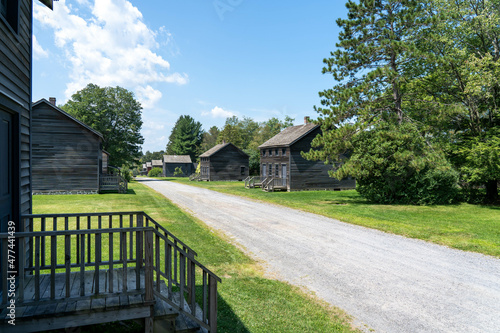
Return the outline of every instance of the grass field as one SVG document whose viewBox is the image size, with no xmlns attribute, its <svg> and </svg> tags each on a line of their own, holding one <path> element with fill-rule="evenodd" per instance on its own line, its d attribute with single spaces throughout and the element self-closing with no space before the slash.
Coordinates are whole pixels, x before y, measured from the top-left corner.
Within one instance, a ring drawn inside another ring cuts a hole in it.
<svg viewBox="0 0 500 333">
<path fill-rule="evenodd" d="M 343 221 L 408 237 L 420 239 L 462 250 L 482 253 L 493 256 L 500 257 L 500 206 L 487 206 L 466 204 L 429 206 L 387 205 L 372 204 L 361 197 L 355 190 L 343 191 L 322 191 L 278 192 L 270 193 L 264 192 L 259 189 L 246 189 L 243 182 L 191 182 L 185 178 L 159 178 L 206 188 L 225 193 L 247 197 L 322 215 Z"/>
<path fill-rule="evenodd" d="M 73 195 L 33 196 L 33 210 L 35 214 L 82 213 L 124 211 L 144 211 L 192 248 L 199 253 L 198 260 L 221 277 L 222 282 L 219 286 L 219 305 L 218 318 L 219 332 L 241 333 L 250 332 L 353 332 L 349 316 L 342 311 L 328 305 L 302 290 L 289 284 L 264 276 L 261 266 L 243 253 L 222 236 L 209 229 L 203 224 L 182 211 L 161 195 L 143 185 L 133 182 L 129 186 L 129 194 Z"/>
</svg>

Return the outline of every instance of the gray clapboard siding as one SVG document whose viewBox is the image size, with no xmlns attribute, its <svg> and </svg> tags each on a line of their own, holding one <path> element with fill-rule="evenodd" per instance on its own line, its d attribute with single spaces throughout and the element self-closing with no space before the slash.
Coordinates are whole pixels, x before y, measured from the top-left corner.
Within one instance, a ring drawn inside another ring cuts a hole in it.
<svg viewBox="0 0 500 333">
<path fill-rule="evenodd" d="M 32 162 L 33 192 L 72 191 L 99 191 L 99 176 L 102 171 L 102 135 L 78 121 L 43 98 L 33 105 L 32 118 Z"/>
<path fill-rule="evenodd" d="M 19 214 L 26 214 L 31 212 L 30 163 L 30 126 L 31 82 L 31 41 L 32 1 L 19 0 L 18 25 L 12 29 L 4 17 L 0 15 L 0 110 L 13 115 L 13 133 L 19 133 L 19 136 L 14 136 L 13 149 L 13 179 L 14 191 L 12 199 L 13 203 L 13 219 L 19 220 Z"/>
<path fill-rule="evenodd" d="M 224 143 L 216 146 L 201 155 L 200 154 L 201 172 L 201 179 L 211 181 L 234 180 L 242 180 L 249 176 L 249 156 L 241 150 L 231 143 Z"/>
<path fill-rule="evenodd" d="M 286 178 L 287 191 L 302 190 L 327 189 L 335 190 L 355 188 L 355 180 L 350 178 L 341 180 L 333 178 L 328 175 L 328 171 L 332 169 L 332 164 L 325 165 L 323 161 L 310 161 L 305 159 L 301 156 L 301 152 L 306 152 L 310 150 L 312 141 L 321 131 L 321 126 L 306 122 L 304 125 L 290 127 L 284 130 L 260 146 L 261 156 L 261 175 L 279 178 Z M 283 175 L 283 166 L 286 166 L 287 175 Z"/>
</svg>

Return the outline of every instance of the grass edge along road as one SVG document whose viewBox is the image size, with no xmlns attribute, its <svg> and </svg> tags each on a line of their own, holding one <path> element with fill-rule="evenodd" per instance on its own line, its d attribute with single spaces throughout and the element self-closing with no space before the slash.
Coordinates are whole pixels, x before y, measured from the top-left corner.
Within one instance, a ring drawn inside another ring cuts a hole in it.
<svg viewBox="0 0 500 333">
<path fill-rule="evenodd" d="M 144 211 L 159 223 L 179 238 L 198 253 L 198 260 L 221 277 L 222 283 L 218 289 L 219 294 L 218 331 L 232 333 L 259 332 L 357 332 L 352 327 L 351 318 L 341 310 L 330 305 L 298 287 L 265 276 L 260 265 L 245 254 L 222 235 L 216 232 L 180 209 L 163 196 L 144 185 L 133 182 L 129 184 L 129 194 L 71 195 L 42 195 L 33 197 L 33 210 L 35 214 L 82 213 L 131 211 Z"/>
<path fill-rule="evenodd" d="M 355 190 L 341 191 L 309 191 L 287 192 L 263 192 L 260 188 L 246 189 L 243 182 L 218 181 L 214 182 L 202 182 L 190 181 L 186 178 L 156 178 L 206 188 L 223 193 L 241 196 L 288 207 L 333 218 L 341 221 L 387 232 L 411 238 L 415 238 L 461 250 L 475 252 L 493 256 L 500 258 L 500 206 L 473 205 L 464 203 L 453 205 L 420 206 L 402 205 L 387 205 L 373 204 L 362 198 Z"/>
</svg>

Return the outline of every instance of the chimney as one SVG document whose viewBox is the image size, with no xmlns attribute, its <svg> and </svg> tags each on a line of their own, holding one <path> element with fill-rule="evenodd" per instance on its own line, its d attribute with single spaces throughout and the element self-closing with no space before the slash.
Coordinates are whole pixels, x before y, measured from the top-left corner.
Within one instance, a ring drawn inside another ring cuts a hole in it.
<svg viewBox="0 0 500 333">
<path fill-rule="evenodd" d="M 226 144 L 226 141 L 224 140 L 223 139 L 222 144 Z"/>
<path fill-rule="evenodd" d="M 52 105 L 56 106 L 56 98 L 54 97 L 49 97 L 49 101 Z"/>
<path fill-rule="evenodd" d="M 305 116 L 304 119 L 304 124 L 308 124 L 310 122 L 310 118 L 307 116 Z"/>
</svg>

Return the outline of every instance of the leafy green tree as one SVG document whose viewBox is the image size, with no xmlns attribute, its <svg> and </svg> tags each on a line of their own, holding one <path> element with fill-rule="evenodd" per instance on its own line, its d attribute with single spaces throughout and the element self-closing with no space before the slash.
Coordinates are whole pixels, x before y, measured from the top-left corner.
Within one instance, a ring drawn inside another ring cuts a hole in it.
<svg viewBox="0 0 500 333">
<path fill-rule="evenodd" d="M 177 120 L 172 130 L 166 149 L 166 154 L 171 155 L 189 155 L 194 162 L 199 154 L 203 136 L 202 123 L 195 121 L 190 115 L 183 115 Z"/>
<path fill-rule="evenodd" d="M 313 140 L 313 149 L 303 155 L 308 159 L 325 161 L 332 164 L 332 176 L 339 179 L 349 176 L 357 177 L 358 192 L 376 202 L 427 203 L 440 202 L 433 194 L 438 192 L 455 194 L 454 172 L 447 163 L 442 152 L 432 146 L 433 141 L 417 128 L 411 116 L 413 98 L 408 87 L 423 73 L 412 68 L 419 65 L 416 36 L 433 22 L 423 15 L 424 3 L 411 0 L 360 0 L 358 4 L 349 0 L 346 5 L 349 11 L 347 19 L 338 19 L 337 23 L 341 29 L 336 51 L 331 53 L 332 57 L 324 60 L 323 73 L 330 73 L 337 82 L 335 86 L 320 93 L 322 107 L 316 109 L 320 115 L 322 134 Z M 438 189 L 422 181 L 434 184 L 438 177 L 448 189 Z M 350 156 L 340 167 L 339 162 L 346 156 Z"/>
<path fill-rule="evenodd" d="M 459 0 L 455 1 L 433 0 L 426 15 L 438 17 L 431 28 L 420 31 L 417 46 L 423 59 L 426 59 L 425 66 L 421 68 L 423 74 L 420 79 L 413 83 L 412 90 L 426 102 L 427 108 L 420 108 L 421 112 L 412 116 L 428 126 L 426 130 L 435 138 L 440 140 L 449 157 L 461 174 L 461 181 L 468 188 L 486 187 L 486 201 L 493 202 L 498 201 L 498 184 L 500 177 L 495 166 L 500 165 L 499 144 L 498 138 L 500 121 L 499 107 L 500 103 L 500 17 L 499 13 L 500 1 L 496 0 L 492 1 L 477 0 L 471 1 Z"/>
<path fill-rule="evenodd" d="M 141 155 L 140 146 L 145 142 L 140 132 L 143 123 L 141 117 L 142 108 L 139 102 L 134 99 L 133 93 L 121 87 L 106 87 L 102 88 L 94 84 L 89 84 L 83 89 L 74 94 L 71 98 L 62 108 L 65 111 L 102 134 L 104 138 L 103 143 L 103 149 L 110 153 L 110 164 L 119 166 L 124 165 L 132 165 L 137 162 Z"/>
<path fill-rule="evenodd" d="M 244 143 L 243 134 L 240 127 L 239 122 L 240 122 L 237 116 L 232 116 L 234 117 L 227 118 L 224 126 L 217 138 L 217 145 L 224 142 L 231 143 L 240 148 L 241 148 Z"/>
<path fill-rule="evenodd" d="M 153 160 L 162 160 L 165 153 L 162 149 L 161 151 L 155 152 L 145 151 L 147 152 L 143 154 L 140 160 L 141 163 L 144 163 L 149 162 Z"/>
<path fill-rule="evenodd" d="M 201 153 L 205 152 L 213 147 L 217 144 L 217 139 L 219 135 L 220 131 L 217 126 L 213 126 L 207 131 L 209 132 L 204 132 L 201 147 Z"/>
</svg>

